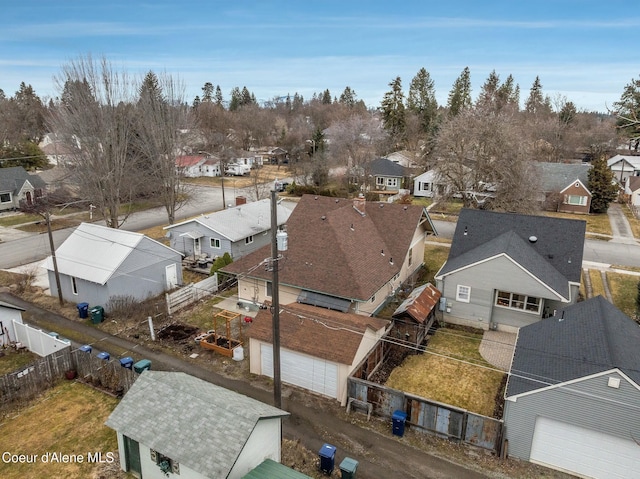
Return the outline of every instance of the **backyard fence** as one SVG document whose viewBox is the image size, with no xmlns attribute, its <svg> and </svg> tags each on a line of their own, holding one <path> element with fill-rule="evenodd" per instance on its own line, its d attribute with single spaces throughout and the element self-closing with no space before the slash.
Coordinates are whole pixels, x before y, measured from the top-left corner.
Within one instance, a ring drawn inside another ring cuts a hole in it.
<svg viewBox="0 0 640 479">
<path fill-rule="evenodd" d="M 172 293 L 167 293 L 166 296 L 167 311 L 169 315 L 173 314 L 174 312 L 191 304 L 218 291 L 218 276 L 216 272 L 213 275 L 204 280 L 197 283 L 192 283 Z"/>
<path fill-rule="evenodd" d="M 450 405 L 444 404 L 380 385 L 366 380 L 350 377 L 348 381 L 348 403 L 353 408 L 359 406 L 366 408 L 368 413 L 391 419 L 394 412 L 399 410 L 407 413 L 407 424 L 416 431 L 435 434 L 439 436 L 493 451 L 498 455 L 500 454 L 503 426 L 503 421 L 467 411 Z"/>
<path fill-rule="evenodd" d="M 133 371 L 122 366 L 118 360 L 109 361 L 103 360 L 85 351 L 66 349 L 39 359 L 15 372 L 0 377 L 0 404 L 9 404 L 15 401 L 23 401 L 28 400 L 36 396 L 46 389 L 53 386 L 59 379 L 77 377 L 81 380 L 119 396 L 125 394 L 135 381 L 138 375 Z"/>
</svg>

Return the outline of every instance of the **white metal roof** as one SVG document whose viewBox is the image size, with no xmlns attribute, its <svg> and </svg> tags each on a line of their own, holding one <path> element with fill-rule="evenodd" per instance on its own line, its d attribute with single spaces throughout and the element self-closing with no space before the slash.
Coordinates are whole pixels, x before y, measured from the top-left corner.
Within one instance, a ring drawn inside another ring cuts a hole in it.
<svg viewBox="0 0 640 479">
<path fill-rule="evenodd" d="M 143 234 L 112 228 L 90 223 L 81 223 L 56 251 L 57 266 L 60 273 L 104 285 L 126 258 L 140 243 L 145 238 Z M 50 255 L 42 266 L 49 270 L 53 270 L 53 261 Z M 170 249 L 159 242 L 158 244 L 165 248 Z"/>
<path fill-rule="evenodd" d="M 166 227 L 167 230 L 176 227 L 191 223 L 196 222 L 226 238 L 234 242 L 262 232 L 270 230 L 271 222 L 271 210 L 270 199 L 265 199 L 254 202 L 248 203 L 213 213 L 207 214 Z M 280 226 L 286 223 L 291 213 L 292 208 L 288 208 L 279 202 L 277 208 L 278 225 Z"/>
</svg>

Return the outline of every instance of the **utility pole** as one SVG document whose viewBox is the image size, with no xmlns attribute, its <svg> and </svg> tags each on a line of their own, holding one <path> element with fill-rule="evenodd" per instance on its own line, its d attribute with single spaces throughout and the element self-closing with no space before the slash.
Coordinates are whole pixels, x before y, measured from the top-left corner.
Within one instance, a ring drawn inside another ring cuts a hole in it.
<svg viewBox="0 0 640 479">
<path fill-rule="evenodd" d="M 44 214 L 46 221 L 47 228 L 53 265 L 54 269 L 54 273 L 58 295 L 59 303 L 62 307 L 64 303 L 61 289 L 60 278 L 55 251 L 50 221 L 50 212 L 46 211 Z"/>
<path fill-rule="evenodd" d="M 280 409 L 282 404 L 281 395 L 281 375 L 280 352 L 279 304 L 278 246 L 277 242 L 278 238 L 277 233 L 278 228 L 277 213 L 277 193 L 274 188 L 271 192 L 271 234 L 272 232 L 271 264 L 273 276 L 272 281 L 272 307 L 271 305 L 272 319 L 273 353 L 273 369 L 274 391 L 274 406 Z"/>
</svg>

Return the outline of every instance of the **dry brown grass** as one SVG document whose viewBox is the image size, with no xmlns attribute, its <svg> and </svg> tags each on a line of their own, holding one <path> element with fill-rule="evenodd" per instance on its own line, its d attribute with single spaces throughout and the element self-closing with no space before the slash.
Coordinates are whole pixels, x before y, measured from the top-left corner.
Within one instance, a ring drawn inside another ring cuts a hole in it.
<svg viewBox="0 0 640 479">
<path fill-rule="evenodd" d="M 589 270 L 589 274 L 592 290 L 592 296 L 595 297 L 599 295 L 605 296 L 605 292 L 603 283 L 602 279 L 602 275 L 600 270 Z"/>
<path fill-rule="evenodd" d="M 98 468 L 97 464 L 87 463 L 87 454 L 101 452 L 105 458 L 108 452 L 117 452 L 116 432 L 103 424 L 117 403 L 117 399 L 77 382 L 63 382 L 23 408 L 4 418 L 0 428 L 0 436 L 6 447 L 2 450 L 17 454 L 38 455 L 38 461 L 33 464 L 6 464 L 0 460 L 0 477 L 7 479 L 58 477 L 84 479 L 92 476 Z M 40 460 L 42 453 L 53 452 L 70 455 L 75 454 L 83 457 L 84 463 L 45 463 Z"/>
<path fill-rule="evenodd" d="M 427 351 L 423 354 L 409 356 L 400 367 L 393 370 L 385 386 L 405 391 L 425 398 L 448 404 L 487 416 L 493 416 L 496 396 L 499 392 L 504 374 L 496 370 L 479 355 L 479 346 L 482 335 L 446 329 L 441 329 L 430 339 Z"/>
<path fill-rule="evenodd" d="M 13 348 L 6 348 L 4 349 L 0 349 L 0 368 L 0 375 L 2 375 L 16 371 L 39 359 L 37 355 L 25 349 L 17 350 Z"/>
<path fill-rule="evenodd" d="M 587 222 L 586 229 L 587 233 L 610 235 L 612 235 L 611 226 L 607 213 L 599 214 L 591 214 L 585 215 L 568 213 L 552 212 L 544 212 L 543 215 L 559 218 L 578 220 L 583 220 Z"/>
</svg>

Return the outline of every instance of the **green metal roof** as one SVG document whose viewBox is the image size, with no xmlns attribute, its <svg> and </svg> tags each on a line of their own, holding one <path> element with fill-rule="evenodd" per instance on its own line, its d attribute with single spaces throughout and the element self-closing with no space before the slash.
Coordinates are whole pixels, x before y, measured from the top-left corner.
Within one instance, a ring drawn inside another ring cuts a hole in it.
<svg viewBox="0 0 640 479">
<path fill-rule="evenodd" d="M 312 479 L 308 476 L 285 466 L 270 459 L 267 459 L 241 479 Z"/>
</svg>

